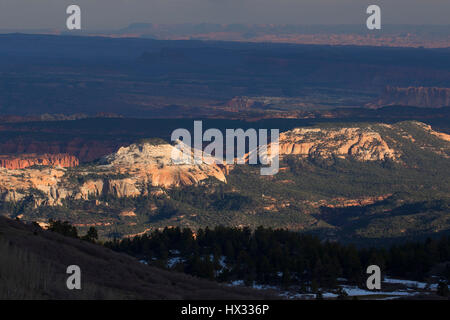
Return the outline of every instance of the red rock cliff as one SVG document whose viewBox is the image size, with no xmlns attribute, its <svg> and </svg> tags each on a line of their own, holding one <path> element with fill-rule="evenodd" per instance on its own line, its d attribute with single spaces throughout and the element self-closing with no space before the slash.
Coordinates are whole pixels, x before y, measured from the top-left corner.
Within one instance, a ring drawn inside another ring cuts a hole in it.
<svg viewBox="0 0 450 320">
<path fill-rule="evenodd" d="M 79 165 L 79 160 L 74 156 L 67 154 L 45 154 L 41 155 L 33 154 L 22 154 L 17 156 L 11 155 L 0 155 L 0 166 L 9 169 L 21 169 L 35 165 L 46 165 L 53 166 L 70 167 L 74 167 Z"/>
<path fill-rule="evenodd" d="M 387 86 L 379 101 L 375 102 L 375 106 L 396 105 L 403 105 L 421 107 L 439 107 L 450 106 L 450 88 L 424 87 L 413 87 L 403 88 L 391 87 Z"/>
</svg>

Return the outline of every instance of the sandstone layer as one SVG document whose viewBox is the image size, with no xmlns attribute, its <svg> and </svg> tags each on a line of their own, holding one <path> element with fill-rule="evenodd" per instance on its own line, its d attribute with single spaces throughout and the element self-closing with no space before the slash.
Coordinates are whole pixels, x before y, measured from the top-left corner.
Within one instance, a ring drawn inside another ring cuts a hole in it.
<svg viewBox="0 0 450 320">
<path fill-rule="evenodd" d="M 0 155 L 0 167 L 11 169 L 22 169 L 36 165 L 50 166 L 71 167 L 75 167 L 79 165 L 79 160 L 75 156 L 67 154 L 45 154 L 41 155 L 33 154 L 22 154 L 18 156 L 10 155 Z"/>
<path fill-rule="evenodd" d="M 35 206 L 44 205 L 62 205 L 64 199 L 87 200 L 105 195 L 111 195 L 119 198 L 126 197 L 135 197 L 149 194 L 158 194 L 160 190 L 155 192 L 152 188 L 164 187 L 169 188 L 196 184 L 208 178 L 213 178 L 226 183 L 225 174 L 219 166 L 214 163 L 208 163 L 194 164 L 192 151 L 180 162 L 173 162 L 172 154 L 180 156 L 181 152 L 170 144 L 154 145 L 147 143 L 142 143 L 120 148 L 116 153 L 103 158 L 100 164 L 81 167 L 69 170 L 61 167 L 51 167 L 15 169 L 0 168 L 0 200 L 11 202 L 17 202 L 31 196 Z"/>
<path fill-rule="evenodd" d="M 349 157 L 361 161 L 376 161 L 388 159 L 398 159 L 399 153 L 388 145 L 378 132 L 370 128 L 347 128 L 325 129 L 314 128 L 312 129 L 295 129 L 280 135 L 280 155 L 288 155 L 292 154 L 296 155 L 327 159 L 335 156 L 341 158 Z"/>
<path fill-rule="evenodd" d="M 334 157 L 344 159 L 353 159 L 359 161 L 381 161 L 389 159 L 395 161 L 400 158 L 401 152 L 388 144 L 378 131 L 371 126 L 365 127 L 327 128 L 297 128 L 280 134 L 278 146 L 279 150 L 279 154 L 281 158 L 290 155 L 294 155 L 302 158 L 319 159 L 330 159 Z M 268 149 L 270 154 L 272 143 Z"/>
<path fill-rule="evenodd" d="M 378 101 L 374 104 L 370 104 L 367 106 L 376 107 L 396 105 L 437 108 L 440 107 L 450 106 L 450 88 L 424 87 L 410 87 L 406 88 L 392 87 L 388 86 Z"/>
</svg>

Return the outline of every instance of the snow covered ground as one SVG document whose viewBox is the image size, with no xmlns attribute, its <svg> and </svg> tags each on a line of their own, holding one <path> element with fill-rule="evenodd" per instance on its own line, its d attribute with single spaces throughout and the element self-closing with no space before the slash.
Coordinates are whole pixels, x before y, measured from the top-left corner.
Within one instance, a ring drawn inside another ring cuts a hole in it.
<svg viewBox="0 0 450 320">
<path fill-rule="evenodd" d="M 363 296 L 369 298 L 373 296 L 380 299 L 385 300 L 395 299 L 399 297 L 404 297 L 417 295 L 422 293 L 425 291 L 436 291 L 437 287 L 436 283 L 431 284 L 415 281 L 390 278 L 386 277 L 382 283 L 381 290 L 370 290 L 344 284 L 339 287 L 350 297 L 354 297 Z M 317 296 L 312 293 L 297 293 L 290 291 L 281 290 L 279 287 L 267 285 L 254 284 L 250 287 L 260 290 L 271 290 L 278 291 L 279 296 L 286 299 L 313 299 Z M 322 293 L 323 298 L 337 298 L 338 296 L 337 290 L 324 290 Z M 383 290 L 383 285 L 387 284 L 399 285 L 403 288 L 389 291 L 388 289 Z M 236 280 L 226 284 L 230 286 L 244 286 L 244 280 Z M 340 281 L 344 281 L 346 279 L 340 279 Z"/>
<path fill-rule="evenodd" d="M 426 283 L 416 281 L 408 280 L 395 279 L 391 278 L 385 277 L 384 282 L 386 283 L 397 284 L 401 284 L 409 288 L 415 288 L 424 289 L 426 288 L 428 284 Z M 437 284 L 430 284 L 429 287 L 431 289 L 435 289 L 437 288 Z"/>
<path fill-rule="evenodd" d="M 175 265 L 179 263 L 183 263 L 184 261 L 184 259 L 180 257 L 172 257 L 167 260 L 167 267 L 170 268 L 174 267 Z"/>
<path fill-rule="evenodd" d="M 347 279 L 341 278 L 337 279 L 340 283 L 339 287 L 350 297 L 361 297 L 370 298 L 372 295 L 374 298 L 386 300 L 393 299 L 400 297 L 414 296 L 420 294 L 428 294 L 432 292 L 436 292 L 438 286 L 437 279 L 433 279 L 433 283 L 428 283 L 410 280 L 397 279 L 388 277 L 385 277 L 381 285 L 381 290 L 370 290 L 353 286 L 347 284 Z M 279 296 L 285 299 L 316 299 L 316 294 L 312 293 L 300 293 L 296 290 L 284 290 L 277 286 L 265 285 L 253 283 L 252 288 L 259 290 L 270 290 L 278 292 Z M 173 268 L 176 264 L 186 262 L 183 258 L 179 256 L 179 252 L 175 250 L 171 252 L 172 257 L 167 260 L 167 268 Z M 323 298 L 327 299 L 337 298 L 339 295 L 338 290 L 321 290 Z M 226 259 L 223 255 L 219 260 L 220 270 L 216 270 L 216 276 L 227 269 Z M 244 280 L 235 280 L 225 285 L 232 286 L 245 286 Z M 140 260 L 141 263 L 148 264 L 146 260 Z M 283 273 L 279 272 L 277 277 L 282 277 Z M 210 256 L 211 262 L 214 257 Z"/>
</svg>

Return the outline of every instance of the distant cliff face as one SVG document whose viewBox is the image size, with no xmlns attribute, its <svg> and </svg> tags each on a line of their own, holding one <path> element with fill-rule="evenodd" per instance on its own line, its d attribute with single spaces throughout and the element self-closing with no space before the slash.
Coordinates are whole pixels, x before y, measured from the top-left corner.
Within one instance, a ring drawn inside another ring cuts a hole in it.
<svg viewBox="0 0 450 320">
<path fill-rule="evenodd" d="M 35 206 L 45 205 L 54 206 L 64 204 L 64 199 L 83 200 L 91 200 L 104 195 L 109 195 L 120 198 L 128 197 L 153 196 L 155 188 L 164 193 L 164 189 L 196 185 L 209 178 L 215 179 L 226 183 L 227 167 L 210 162 L 197 164 L 193 164 L 193 149 L 188 156 L 189 162 L 180 157 L 180 150 L 169 144 L 154 144 L 145 142 L 120 148 L 117 152 L 104 157 L 99 164 L 93 164 L 70 169 L 58 167 L 34 167 L 22 169 L 0 168 L 0 200 L 11 202 L 33 199 Z M 280 134 L 279 144 L 280 158 L 288 156 L 310 159 L 326 159 L 339 158 L 357 161 L 379 161 L 390 160 L 406 165 L 408 156 L 404 148 L 406 142 L 408 149 L 412 143 L 415 147 L 445 158 L 450 158 L 450 135 L 434 131 L 429 125 L 413 121 L 409 121 L 391 125 L 374 123 L 348 127 L 297 128 Z"/>
<path fill-rule="evenodd" d="M 23 200 L 32 192 L 35 206 L 46 205 L 52 206 L 61 205 L 63 199 L 87 200 L 91 197 L 98 197 L 102 195 L 111 195 L 119 198 L 126 197 L 135 197 L 148 194 L 150 187 L 159 187 L 170 188 L 196 184 L 208 178 L 215 178 L 220 181 L 226 182 L 225 174 L 220 167 L 213 163 L 209 164 L 204 163 L 198 164 L 193 164 L 193 154 L 191 154 L 191 161 L 186 163 L 174 163 L 172 159 L 172 151 L 180 151 L 170 144 L 153 145 L 148 143 L 140 143 L 121 148 L 115 153 L 103 158 L 100 165 L 81 167 L 70 170 L 61 167 L 5 168 L 0 168 L 0 200 L 16 202 Z"/>
<path fill-rule="evenodd" d="M 446 158 L 450 158 L 450 135 L 443 133 L 434 131 L 429 125 L 415 121 L 407 121 L 392 125 L 379 123 L 350 127 L 297 128 L 281 133 L 279 139 L 279 154 L 281 159 L 287 156 L 293 156 L 304 159 L 331 159 L 335 158 L 348 159 L 364 162 L 369 161 L 381 161 L 390 160 L 395 162 L 402 163 L 403 150 L 397 138 L 405 139 L 416 144 L 420 148 L 440 155 Z M 445 146 L 437 148 L 427 144 L 420 145 L 413 136 L 418 132 L 431 138 L 435 137 Z M 271 150 L 272 146 L 270 143 L 268 150 Z M 404 126 L 409 126 L 409 129 L 405 129 Z M 247 160 L 251 153 L 246 155 Z M 416 132 L 413 135 L 410 131 Z"/>
<path fill-rule="evenodd" d="M 250 97 L 237 96 L 228 101 L 226 105 L 227 110 L 237 112 L 251 109 L 252 108 L 259 108 L 263 107 L 263 104 L 254 100 L 255 99 L 248 98 Z"/>
<path fill-rule="evenodd" d="M 335 156 L 341 158 L 352 158 L 359 161 L 376 161 L 388 159 L 395 160 L 399 158 L 400 153 L 389 145 L 374 128 L 356 128 L 332 128 L 328 129 L 314 128 L 300 128 L 289 131 L 280 135 L 280 155 L 298 155 L 303 157 L 327 159 Z"/>
<path fill-rule="evenodd" d="M 390 105 L 399 105 L 434 108 L 439 107 L 450 106 L 450 88 L 422 87 L 410 87 L 406 88 L 390 87 L 388 86 L 379 100 L 373 104 L 369 104 L 370 107 L 378 107 Z"/>
<path fill-rule="evenodd" d="M 153 186 L 170 187 L 175 187 L 196 184 L 209 177 L 213 177 L 222 182 L 227 182 L 224 173 L 215 163 L 209 164 L 194 164 L 193 153 L 191 153 L 189 162 L 174 163 L 172 156 L 178 155 L 181 159 L 181 154 L 174 146 L 167 144 L 152 145 L 146 142 L 141 144 L 133 144 L 127 147 L 122 147 L 115 153 L 103 158 L 104 167 L 115 172 L 121 173 L 124 172 L 132 175 L 135 179 Z"/>
<path fill-rule="evenodd" d="M 41 155 L 33 154 L 22 154 L 18 156 L 6 155 L 0 155 L 0 167 L 11 169 L 22 169 L 36 165 L 52 166 L 69 167 L 75 167 L 79 165 L 79 160 L 74 156 L 67 154 L 45 154 Z"/>
</svg>

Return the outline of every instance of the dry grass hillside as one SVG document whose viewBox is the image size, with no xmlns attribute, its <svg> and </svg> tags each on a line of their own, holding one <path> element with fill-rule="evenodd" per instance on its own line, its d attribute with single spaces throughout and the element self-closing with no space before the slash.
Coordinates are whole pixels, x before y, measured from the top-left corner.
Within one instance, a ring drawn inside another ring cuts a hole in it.
<svg viewBox="0 0 450 320">
<path fill-rule="evenodd" d="M 142 264 L 132 257 L 114 252 L 104 247 L 81 240 L 62 236 L 54 232 L 42 230 L 36 226 L 28 225 L 21 222 L 0 217 L 0 299 L 264 299 L 272 296 L 268 293 L 241 288 L 227 287 L 179 273 L 171 272 L 159 269 Z M 70 291 L 66 287 L 66 267 L 75 264 L 80 266 L 82 274 L 82 289 Z"/>
</svg>

